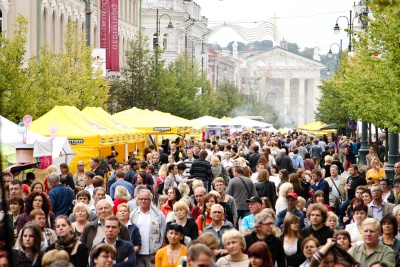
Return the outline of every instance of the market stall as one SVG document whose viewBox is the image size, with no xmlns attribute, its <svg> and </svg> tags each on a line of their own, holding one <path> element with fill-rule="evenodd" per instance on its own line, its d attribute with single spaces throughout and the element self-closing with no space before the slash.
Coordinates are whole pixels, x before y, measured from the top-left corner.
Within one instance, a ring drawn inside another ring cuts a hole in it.
<svg viewBox="0 0 400 267">
<path fill-rule="evenodd" d="M 116 145 L 122 142 L 121 134 L 122 133 L 106 127 L 85 116 L 84 114 L 75 107 L 69 106 L 56 106 L 47 113 L 32 122 L 31 129 L 33 131 L 46 136 L 64 136 L 68 137 L 70 143 L 73 151 L 77 154 L 70 164 L 71 169 L 74 170 L 78 161 L 83 160 L 86 164 L 86 168 L 90 170 L 89 163 L 91 158 L 96 156 L 101 157 L 106 157 L 111 154 L 112 146 Z M 118 136 L 120 141 L 118 142 Z"/>
</svg>

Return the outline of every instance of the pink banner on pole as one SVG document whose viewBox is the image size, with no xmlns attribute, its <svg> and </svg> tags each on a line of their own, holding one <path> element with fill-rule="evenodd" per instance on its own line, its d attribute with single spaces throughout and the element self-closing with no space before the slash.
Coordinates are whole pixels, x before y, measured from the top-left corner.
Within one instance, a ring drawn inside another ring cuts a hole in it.
<svg viewBox="0 0 400 267">
<path fill-rule="evenodd" d="M 106 50 L 106 68 L 110 70 L 110 32 L 109 28 L 110 16 L 110 4 L 109 0 L 101 0 L 100 13 L 100 48 L 105 48 Z"/>
<path fill-rule="evenodd" d="M 110 53 L 110 70 L 115 71 L 119 71 L 119 46 L 118 25 L 118 0 L 110 0 L 110 43 L 109 47 Z"/>
</svg>

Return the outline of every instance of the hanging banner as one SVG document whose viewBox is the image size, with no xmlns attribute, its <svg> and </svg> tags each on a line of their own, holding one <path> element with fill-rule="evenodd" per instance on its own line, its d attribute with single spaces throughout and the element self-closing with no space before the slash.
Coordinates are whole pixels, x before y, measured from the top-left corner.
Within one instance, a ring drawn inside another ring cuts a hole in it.
<svg viewBox="0 0 400 267">
<path fill-rule="evenodd" d="M 109 69 L 112 71 L 119 71 L 119 46 L 118 25 L 118 0 L 110 0 L 110 43 L 109 47 L 110 53 L 110 62 Z"/>
<path fill-rule="evenodd" d="M 109 0 L 100 0 L 101 5 L 100 9 L 100 48 L 102 48 L 106 49 L 106 68 L 109 69 L 110 67 L 110 56 L 109 52 L 110 52 L 109 46 L 110 42 L 110 32 L 109 28 L 110 14 L 110 4 Z"/>
</svg>

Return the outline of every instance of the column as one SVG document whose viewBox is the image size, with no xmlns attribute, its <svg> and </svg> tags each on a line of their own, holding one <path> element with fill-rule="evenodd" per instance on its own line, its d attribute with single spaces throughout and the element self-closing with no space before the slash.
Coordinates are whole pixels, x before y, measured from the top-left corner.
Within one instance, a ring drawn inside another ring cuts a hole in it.
<svg viewBox="0 0 400 267">
<path fill-rule="evenodd" d="M 305 120 L 305 78 L 299 78 L 298 81 L 299 81 L 298 96 L 298 104 L 297 125 L 303 125 L 306 123 Z"/>
<path fill-rule="evenodd" d="M 398 134 L 393 132 L 389 132 L 389 150 L 388 161 L 388 165 L 385 169 L 386 177 L 393 181 L 394 175 L 394 165 L 399 159 L 399 136 Z"/>
<path fill-rule="evenodd" d="M 358 165 L 362 166 L 367 164 L 366 161 L 366 156 L 368 153 L 368 142 L 367 137 L 368 135 L 367 122 L 361 122 L 361 132 L 362 130 L 361 137 L 361 146 L 358 152 Z"/>
<path fill-rule="evenodd" d="M 290 78 L 284 78 L 284 96 L 283 100 L 284 112 L 285 115 L 290 115 Z"/>
<path fill-rule="evenodd" d="M 319 102 L 320 96 L 321 98 L 321 93 L 319 88 L 318 87 L 320 84 L 320 79 L 319 77 L 315 77 L 314 80 L 314 85 L 313 95 L 309 98 L 313 99 L 313 110 L 312 114 L 314 114 L 316 111 L 317 106 Z"/>
</svg>

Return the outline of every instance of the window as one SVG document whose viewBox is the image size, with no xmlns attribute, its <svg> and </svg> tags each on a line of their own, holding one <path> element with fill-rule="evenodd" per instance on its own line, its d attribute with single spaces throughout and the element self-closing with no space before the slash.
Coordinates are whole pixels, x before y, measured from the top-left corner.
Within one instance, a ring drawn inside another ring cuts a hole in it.
<svg viewBox="0 0 400 267">
<path fill-rule="evenodd" d="M 158 33 L 154 33 L 153 36 L 153 50 L 155 50 L 158 45 L 157 34 Z"/>
<path fill-rule="evenodd" d="M 164 50 L 168 50 L 168 35 L 166 32 L 163 36 L 163 48 Z"/>
</svg>

